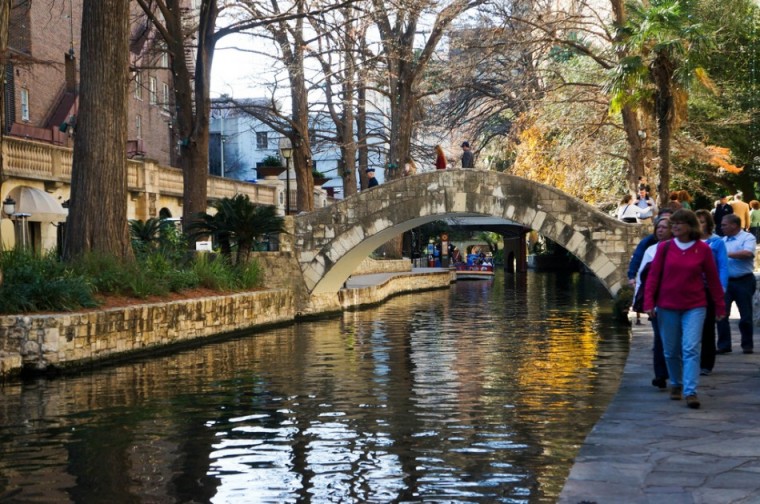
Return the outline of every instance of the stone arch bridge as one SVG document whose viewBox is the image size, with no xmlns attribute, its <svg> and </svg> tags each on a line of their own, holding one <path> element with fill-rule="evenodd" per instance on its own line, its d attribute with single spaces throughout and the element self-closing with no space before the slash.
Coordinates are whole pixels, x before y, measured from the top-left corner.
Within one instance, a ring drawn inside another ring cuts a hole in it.
<svg viewBox="0 0 760 504">
<path fill-rule="evenodd" d="M 336 293 L 355 269 L 370 253 L 395 236 L 429 222 L 451 217 L 476 216 L 498 217 L 537 231 L 568 250 L 587 266 L 613 295 L 626 283 L 626 269 L 633 250 L 646 231 L 642 226 L 623 223 L 585 203 L 552 187 L 522 178 L 491 171 L 469 170 L 437 170 L 395 180 L 361 192 L 329 207 L 294 217 L 296 256 L 302 272 L 306 288 L 311 295 Z"/>
</svg>

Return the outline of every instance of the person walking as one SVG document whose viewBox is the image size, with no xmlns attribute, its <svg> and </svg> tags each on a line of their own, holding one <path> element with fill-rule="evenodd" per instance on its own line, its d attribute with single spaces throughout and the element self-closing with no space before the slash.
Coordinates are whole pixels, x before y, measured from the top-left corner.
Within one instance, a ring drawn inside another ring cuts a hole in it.
<svg viewBox="0 0 760 504">
<path fill-rule="evenodd" d="M 435 166 L 437 170 L 442 170 L 446 169 L 447 165 L 447 160 L 443 150 L 440 144 L 435 146 L 436 154 Z"/>
<path fill-rule="evenodd" d="M 667 381 L 669 376 L 664 355 L 663 346 L 658 324 L 656 319 L 649 318 L 653 329 L 653 363 L 654 377 L 652 381 L 652 385 L 664 390 L 667 386 Z M 640 306 L 644 295 L 645 287 L 652 261 L 656 255 L 658 243 L 654 243 L 647 248 L 642 259 L 636 278 L 636 286 L 634 295 L 636 312 L 644 309 Z M 657 242 L 667 241 L 672 237 L 669 222 L 669 214 L 657 218 L 655 222 L 655 235 Z"/>
<path fill-rule="evenodd" d="M 708 210 L 700 209 L 695 212 L 700 226 L 701 238 L 710 248 L 713 254 L 721 285 L 725 293 L 728 285 L 728 258 L 725 244 L 719 235 L 714 234 L 714 223 L 712 215 Z M 707 376 L 711 374 L 714 368 L 716 353 L 716 333 L 715 304 L 709 295 L 705 319 L 702 332 L 700 359 L 700 375 Z"/>
<path fill-rule="evenodd" d="M 733 214 L 733 210 L 732 206 L 727 202 L 728 198 L 725 194 L 720 197 L 719 203 L 716 205 L 714 213 L 715 231 L 719 236 L 723 236 L 722 225 L 722 220 L 724 216 L 729 214 Z"/>
<path fill-rule="evenodd" d="M 753 332 L 752 299 L 757 286 L 754 275 L 754 259 L 757 241 L 755 237 L 742 229 L 740 217 L 734 214 L 723 216 L 722 227 L 728 258 L 728 287 L 725 294 L 725 304 L 728 311 L 735 302 L 740 315 L 739 328 L 741 336 L 741 346 L 745 354 L 753 354 Z M 718 321 L 718 331 L 717 354 L 724 354 L 732 351 L 731 330 L 728 320 Z"/>
<path fill-rule="evenodd" d="M 756 200 L 753 200 L 749 202 L 750 208 L 750 232 L 754 235 L 756 239 L 760 239 L 760 201 Z"/>
<path fill-rule="evenodd" d="M 733 210 L 733 214 L 737 215 L 741 221 L 741 229 L 748 230 L 750 226 L 750 212 L 749 205 L 743 201 L 743 196 L 742 192 L 738 192 L 734 197 L 729 203 Z"/>
<path fill-rule="evenodd" d="M 681 205 L 681 207 L 686 209 L 693 210 L 692 205 L 692 200 L 690 194 L 685 190 L 679 190 L 678 193 L 678 200 Z"/>
<path fill-rule="evenodd" d="M 717 319 L 725 317 L 725 306 L 722 289 L 710 247 L 699 239 L 701 235 L 696 215 L 691 210 L 679 209 L 669 218 L 673 239 L 659 244 L 645 287 L 644 309 L 650 317 L 657 319 L 663 343 L 664 353 L 671 385 L 670 397 L 676 401 L 685 396 L 687 407 L 695 409 L 701 407 L 697 392 L 699 382 L 701 338 L 707 303 L 706 281 L 710 296 L 715 300 Z"/>
<path fill-rule="evenodd" d="M 469 142 L 465 140 L 461 145 L 463 152 L 461 161 L 463 169 L 469 169 L 474 168 L 474 156 L 471 150 Z"/>
</svg>

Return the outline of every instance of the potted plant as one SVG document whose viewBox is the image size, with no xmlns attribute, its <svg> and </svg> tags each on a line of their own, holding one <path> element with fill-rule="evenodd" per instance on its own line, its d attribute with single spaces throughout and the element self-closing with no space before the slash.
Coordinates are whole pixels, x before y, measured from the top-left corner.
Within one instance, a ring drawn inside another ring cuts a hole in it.
<svg viewBox="0 0 760 504">
<path fill-rule="evenodd" d="M 316 186 L 320 186 L 327 182 L 329 179 L 321 172 L 317 170 L 313 170 L 312 175 L 315 187 Z"/>
<path fill-rule="evenodd" d="M 282 161 L 278 157 L 269 155 L 261 162 L 256 165 L 257 176 L 261 178 L 272 177 L 277 177 L 285 171 L 285 167 L 282 165 Z"/>
</svg>

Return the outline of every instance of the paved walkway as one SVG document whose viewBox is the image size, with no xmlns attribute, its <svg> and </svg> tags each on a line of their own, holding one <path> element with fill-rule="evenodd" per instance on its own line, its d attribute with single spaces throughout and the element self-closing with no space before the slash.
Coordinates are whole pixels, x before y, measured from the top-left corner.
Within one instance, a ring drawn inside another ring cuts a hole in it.
<svg viewBox="0 0 760 504">
<path fill-rule="evenodd" d="M 698 411 L 687 408 L 684 401 L 671 401 L 667 393 L 652 386 L 651 344 L 652 336 L 651 327 L 643 315 L 641 326 L 634 325 L 630 352 L 623 374 L 619 390 L 603 416 L 586 439 L 575 462 L 558 502 L 570 504 L 584 503 L 665 504 L 695 503 L 699 504 L 760 503 L 760 334 L 755 334 L 756 354 L 743 355 L 738 344 L 737 313 L 731 313 L 734 353 L 717 356 L 714 374 L 701 378 L 698 392 L 702 405 Z"/>
</svg>

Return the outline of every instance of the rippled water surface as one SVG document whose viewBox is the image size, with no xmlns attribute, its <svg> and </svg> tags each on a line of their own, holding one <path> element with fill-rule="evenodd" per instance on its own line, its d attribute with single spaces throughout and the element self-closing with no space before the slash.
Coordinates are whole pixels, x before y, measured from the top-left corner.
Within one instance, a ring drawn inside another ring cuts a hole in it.
<svg viewBox="0 0 760 504">
<path fill-rule="evenodd" d="M 554 502 L 579 446 L 616 390 L 628 346 L 628 328 L 614 324 L 609 296 L 591 276 L 531 274 L 522 282 L 499 275 L 494 283 L 460 282 L 445 290 L 405 295 L 372 309 L 253 334 L 142 361 L 53 380 L 0 385 L 0 501 L 60 503 L 267 502 Z"/>
</svg>

